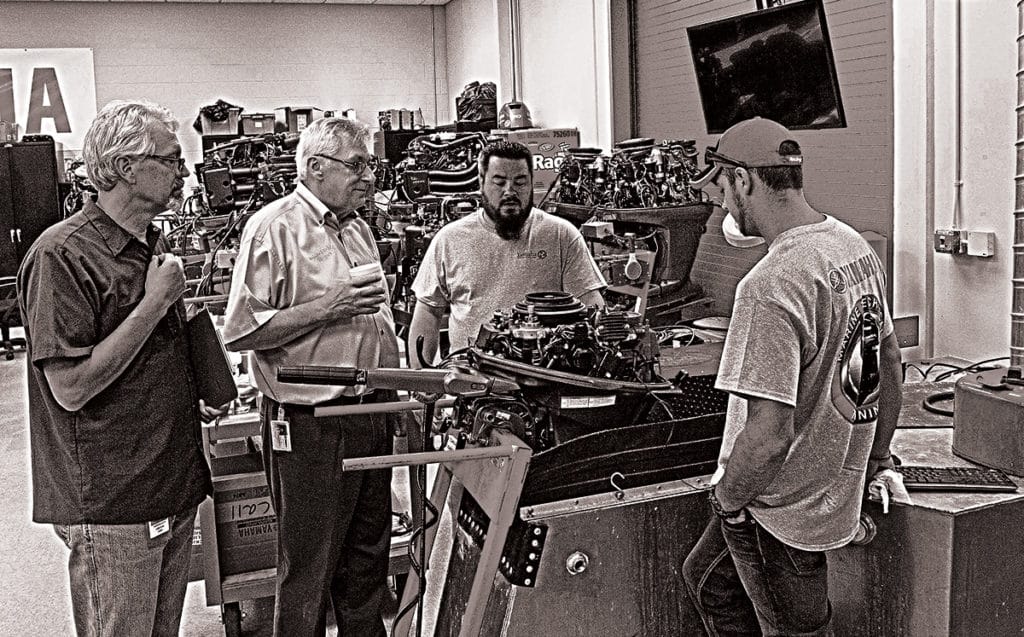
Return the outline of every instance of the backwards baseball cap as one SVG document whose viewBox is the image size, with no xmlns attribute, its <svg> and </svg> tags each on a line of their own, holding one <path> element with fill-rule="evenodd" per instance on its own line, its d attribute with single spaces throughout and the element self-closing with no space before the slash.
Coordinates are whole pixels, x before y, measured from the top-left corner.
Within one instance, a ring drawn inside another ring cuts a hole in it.
<svg viewBox="0 0 1024 637">
<path fill-rule="evenodd" d="M 788 129 L 774 121 L 759 116 L 736 123 L 722 134 L 716 147 L 707 147 L 705 154 L 706 169 L 691 181 L 691 188 L 701 189 L 713 181 L 723 165 L 750 168 L 793 166 L 801 166 L 803 161 L 799 146 Z M 796 146 L 796 153 L 784 153 L 780 150 L 784 142 L 790 142 Z"/>
</svg>

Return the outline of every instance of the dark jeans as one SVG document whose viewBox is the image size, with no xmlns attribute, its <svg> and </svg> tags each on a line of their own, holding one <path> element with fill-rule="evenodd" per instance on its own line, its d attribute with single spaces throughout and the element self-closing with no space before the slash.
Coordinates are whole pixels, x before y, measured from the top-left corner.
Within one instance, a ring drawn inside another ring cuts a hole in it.
<svg viewBox="0 0 1024 637">
<path fill-rule="evenodd" d="M 385 414 L 313 418 L 313 408 L 284 405 L 285 418 L 290 424 L 292 452 L 272 451 L 269 421 L 278 417 L 278 404 L 264 397 L 261 406 L 264 463 L 278 520 L 278 551 L 274 635 L 324 636 L 328 603 L 333 606 L 339 637 L 384 637 L 386 633 L 381 608 L 387 589 L 391 523 L 391 469 L 342 472 L 343 458 L 390 454 L 392 446 L 392 432 Z"/>
<path fill-rule="evenodd" d="M 713 637 L 728 635 L 810 636 L 831 635 L 831 612 L 827 589 L 827 565 L 825 553 L 805 551 L 788 546 L 778 540 L 752 519 L 736 525 L 726 524 L 713 515 L 710 523 L 683 563 L 684 582 L 709 635 Z"/>
</svg>

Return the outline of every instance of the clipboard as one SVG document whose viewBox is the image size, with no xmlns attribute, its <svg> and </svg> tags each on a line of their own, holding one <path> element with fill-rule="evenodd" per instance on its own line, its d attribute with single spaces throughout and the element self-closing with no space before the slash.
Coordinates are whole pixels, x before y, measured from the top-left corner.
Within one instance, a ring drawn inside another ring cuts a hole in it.
<svg viewBox="0 0 1024 637">
<path fill-rule="evenodd" d="M 208 310 L 204 308 L 188 321 L 187 326 L 191 359 L 198 389 L 199 397 L 210 407 L 219 407 L 237 398 L 238 392 L 228 360 L 227 352 Z"/>
</svg>

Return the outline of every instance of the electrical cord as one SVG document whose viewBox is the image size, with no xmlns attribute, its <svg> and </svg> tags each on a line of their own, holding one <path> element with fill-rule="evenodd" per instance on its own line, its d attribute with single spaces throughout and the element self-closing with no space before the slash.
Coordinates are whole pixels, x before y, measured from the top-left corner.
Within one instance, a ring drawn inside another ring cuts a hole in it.
<svg viewBox="0 0 1024 637">
<path fill-rule="evenodd" d="M 954 413 L 954 409 L 948 409 L 936 406 L 936 403 L 953 400 L 955 395 L 953 391 L 935 392 L 922 400 L 921 406 L 927 411 L 941 415 L 953 417 Z"/>
<path fill-rule="evenodd" d="M 926 368 L 923 375 L 926 380 L 933 370 L 937 368 L 948 368 L 957 369 L 959 368 L 955 365 L 947 363 L 933 363 Z"/>
<path fill-rule="evenodd" d="M 954 368 L 953 369 L 936 377 L 936 382 L 943 380 L 956 373 L 964 372 L 981 371 L 983 366 L 991 363 L 1003 360 L 1008 360 L 1010 356 L 1001 356 L 972 363 L 963 367 L 949 366 Z"/>
<path fill-rule="evenodd" d="M 905 382 L 907 379 L 907 371 L 909 367 L 916 370 L 921 377 L 922 381 L 926 379 L 927 375 L 924 370 L 912 363 L 903 362 L 903 381 Z"/>
<path fill-rule="evenodd" d="M 412 570 L 419 580 L 422 580 L 422 573 L 426 566 L 420 563 L 415 554 L 415 550 L 417 539 L 424 543 L 426 542 L 426 531 L 438 523 L 439 513 L 436 507 L 432 504 L 427 496 L 425 484 L 420 484 L 420 471 L 410 471 L 411 477 L 416 483 L 416 488 L 420 490 L 425 508 L 425 513 L 429 512 L 431 518 L 428 522 L 425 515 L 422 524 L 411 533 L 407 548 L 408 556 Z M 415 598 L 397 612 L 391 625 L 398 625 L 399 621 L 407 614 L 418 607 L 425 594 L 424 586 L 420 586 Z M 422 613 L 418 621 L 422 623 Z"/>
<path fill-rule="evenodd" d="M 197 286 L 196 293 L 197 296 L 202 296 L 208 285 L 211 284 L 213 275 L 216 269 L 216 255 L 232 235 L 233 231 L 246 217 L 247 213 L 251 208 L 254 202 L 254 198 L 250 198 L 249 202 L 238 212 L 238 216 L 225 226 L 224 233 L 217 244 L 210 252 L 210 266 L 209 271 L 204 273 L 204 277 Z"/>
</svg>

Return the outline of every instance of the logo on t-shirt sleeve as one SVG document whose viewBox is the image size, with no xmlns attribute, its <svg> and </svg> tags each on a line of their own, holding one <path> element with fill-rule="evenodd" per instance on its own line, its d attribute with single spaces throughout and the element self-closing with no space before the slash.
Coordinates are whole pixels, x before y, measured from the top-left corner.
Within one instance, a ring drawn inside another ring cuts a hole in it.
<svg viewBox="0 0 1024 637">
<path fill-rule="evenodd" d="M 871 422 L 877 418 L 880 381 L 880 351 L 883 310 L 879 299 L 873 295 L 864 295 L 855 305 L 848 322 L 846 332 L 833 378 L 831 396 L 836 409 L 852 424 Z"/>
</svg>

